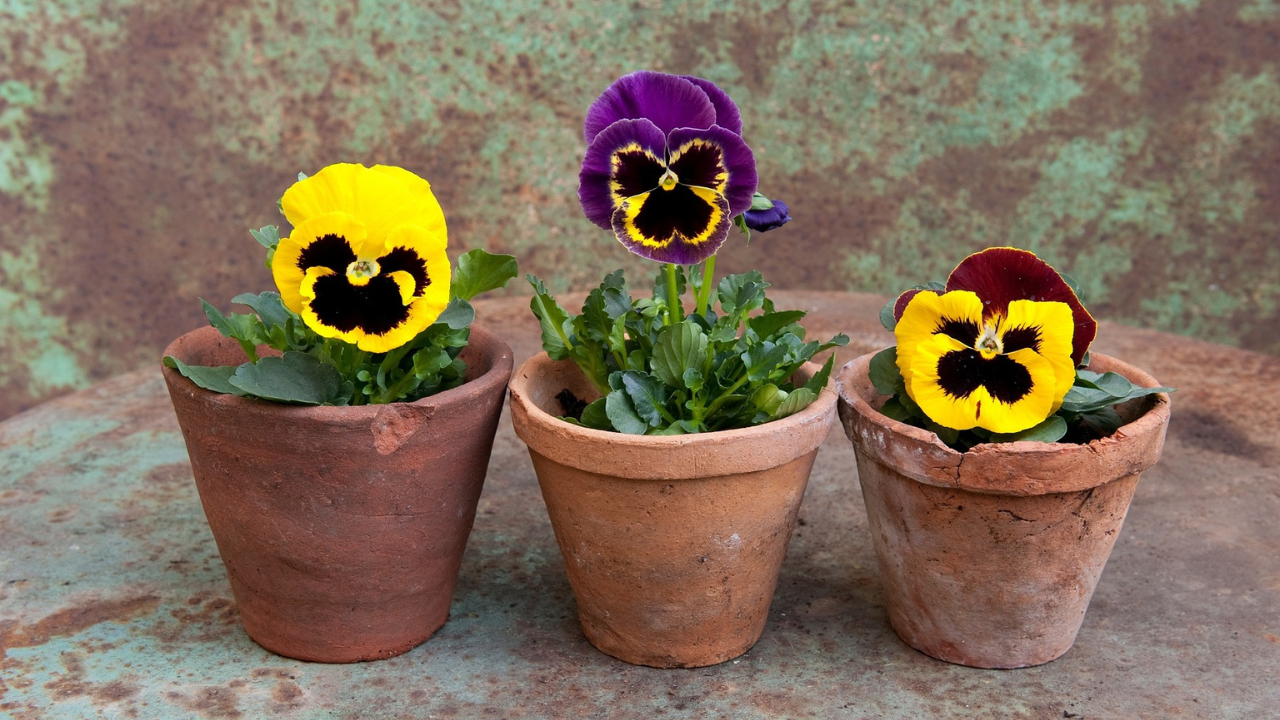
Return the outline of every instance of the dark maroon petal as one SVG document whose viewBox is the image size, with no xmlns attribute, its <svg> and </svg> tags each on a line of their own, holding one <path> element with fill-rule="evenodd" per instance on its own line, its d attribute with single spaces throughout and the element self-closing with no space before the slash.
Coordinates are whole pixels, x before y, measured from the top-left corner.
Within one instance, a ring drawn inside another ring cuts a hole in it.
<svg viewBox="0 0 1280 720">
<path fill-rule="evenodd" d="M 1012 301 L 1021 299 L 1046 302 L 1051 301 L 1063 302 L 1071 307 L 1075 323 L 1073 335 L 1073 359 L 1078 366 L 1096 335 L 1096 323 L 1070 287 L 1052 267 L 1029 251 L 1008 247 L 997 247 L 984 250 L 965 258 L 950 275 L 946 284 L 946 291 L 965 290 L 974 292 L 984 302 L 984 316 L 1003 315 Z"/>
<path fill-rule="evenodd" d="M 580 173 L 579 200 L 586 217 L 602 228 L 612 229 L 611 219 L 617 204 L 610 187 L 616 172 L 621 172 L 626 188 L 623 192 L 634 194 L 653 189 L 658 183 L 638 191 L 633 186 L 643 183 L 643 179 L 649 169 L 645 160 L 657 161 L 659 177 L 664 170 L 661 163 L 665 161 L 666 138 L 664 133 L 648 120 L 618 120 L 598 134 L 588 147 Z M 613 161 L 616 154 L 621 162 L 616 169 Z"/>
<path fill-rule="evenodd" d="M 912 289 L 901 294 L 896 301 L 894 307 L 894 314 L 895 320 L 900 321 L 905 310 L 910 301 L 921 291 L 917 289 Z"/>
<path fill-rule="evenodd" d="M 740 136 L 719 126 L 703 129 L 681 128 L 668 134 L 668 148 L 672 166 L 683 184 L 699 184 L 709 180 L 704 177 L 692 177 L 688 180 L 676 170 L 686 149 L 705 144 L 720 149 L 720 161 L 727 175 L 720 187 L 703 184 L 699 186 L 710 187 L 722 193 L 728 202 L 731 218 L 750 208 L 757 185 L 758 178 L 753 153 Z"/>
<path fill-rule="evenodd" d="M 681 127 L 708 128 L 716 123 L 717 111 L 707 93 L 697 85 L 678 76 L 650 71 L 638 71 L 619 78 L 595 100 L 588 110 L 584 126 L 584 135 L 588 145 L 606 128 L 619 120 L 645 118 L 657 126 L 664 134 Z"/>
<path fill-rule="evenodd" d="M 738 135 L 742 135 L 742 123 L 739 109 L 730 97 L 712 81 L 691 76 L 681 76 L 682 78 L 695 84 L 705 92 L 716 110 L 716 119 L 714 124 L 718 125 Z"/>
</svg>

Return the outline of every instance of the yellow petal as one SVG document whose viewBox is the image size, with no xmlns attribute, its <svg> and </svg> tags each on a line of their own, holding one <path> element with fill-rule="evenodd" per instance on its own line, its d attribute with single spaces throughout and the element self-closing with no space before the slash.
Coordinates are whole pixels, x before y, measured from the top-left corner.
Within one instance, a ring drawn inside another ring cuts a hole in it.
<svg viewBox="0 0 1280 720">
<path fill-rule="evenodd" d="M 908 394 L 912 399 L 916 399 L 913 386 L 912 369 L 917 346 L 929 340 L 937 333 L 946 319 L 969 321 L 981 329 L 983 304 L 976 294 L 966 291 L 955 291 L 939 295 L 932 291 L 921 291 L 914 296 L 908 304 L 894 330 L 897 343 L 897 363 L 904 380 Z"/>
<path fill-rule="evenodd" d="M 1051 412 L 1057 412 L 1066 394 L 1074 384 L 1076 374 L 1072 356 L 1075 322 L 1071 306 L 1061 302 L 1042 302 L 1026 300 L 1016 300 L 1010 303 L 1007 316 L 1001 325 L 1000 334 L 1003 339 L 1016 329 L 1024 328 L 1033 329 L 1036 333 L 1038 342 L 1037 353 L 1052 365 L 1056 379 L 1056 388 Z"/>
<path fill-rule="evenodd" d="M 948 391 L 939 371 L 939 365 L 950 353 L 977 353 L 949 336 L 938 334 L 917 346 L 911 368 L 914 399 L 929 418 L 940 425 L 958 430 L 981 427 L 996 433 L 1015 433 L 1032 427 L 1051 415 L 1056 385 L 1053 365 L 1030 349 L 1019 350 L 995 360 L 1004 363 L 1017 363 L 1030 377 L 1030 388 L 1014 402 L 1005 402 L 997 398 L 986 384 L 979 384 L 969 392 L 959 394 Z M 992 360 L 978 359 L 968 365 L 977 374 Z"/>
<path fill-rule="evenodd" d="M 358 164 L 334 164 L 326 167 L 314 175 L 294 184 L 286 191 L 281 201 L 286 218 L 296 227 L 319 215 L 332 212 L 345 212 L 366 225 L 367 241 L 375 248 L 381 248 L 391 230 L 402 224 L 416 222 L 427 214 L 420 206 L 420 202 L 403 182 L 384 172 L 373 171 Z M 361 257 L 370 257 L 362 248 L 359 252 Z"/>
<path fill-rule="evenodd" d="M 342 239 L 354 255 L 366 240 L 366 231 L 362 223 L 347 213 L 333 212 L 320 215 L 298 225 L 289 236 L 281 240 L 272 259 L 272 275 L 285 306 L 294 312 L 301 314 L 303 299 L 299 292 L 306 271 L 301 266 L 304 251 L 322 238 L 334 236 Z M 345 272 L 346 267 L 330 267 L 335 272 Z"/>
</svg>

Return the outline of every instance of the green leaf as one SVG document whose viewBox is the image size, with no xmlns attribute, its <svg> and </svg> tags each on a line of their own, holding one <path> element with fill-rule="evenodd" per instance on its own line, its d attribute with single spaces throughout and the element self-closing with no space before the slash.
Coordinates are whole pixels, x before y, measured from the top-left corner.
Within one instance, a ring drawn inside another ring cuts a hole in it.
<svg viewBox="0 0 1280 720">
<path fill-rule="evenodd" d="M 762 340 L 767 339 L 780 330 L 802 319 L 807 313 L 799 310 L 768 313 L 753 317 L 748 322 L 749 327 L 756 332 Z"/>
<path fill-rule="evenodd" d="M 442 324 L 453 330 L 460 330 L 469 327 L 475 317 L 474 309 L 467 300 L 454 296 L 433 324 Z"/>
<path fill-rule="evenodd" d="M 689 368 L 684 371 L 682 378 L 683 386 L 693 393 L 696 393 L 704 387 L 705 379 L 701 371 L 695 368 Z"/>
<path fill-rule="evenodd" d="M 895 316 L 895 307 L 898 297 L 893 297 L 883 306 L 879 314 L 879 318 L 883 327 L 891 332 L 895 330 L 897 320 Z"/>
<path fill-rule="evenodd" d="M 637 415 L 650 425 L 655 427 L 661 424 L 663 420 L 663 412 L 666 402 L 666 389 L 664 384 L 656 378 L 643 373 L 632 371 L 626 371 L 622 377 L 623 386 Z"/>
<path fill-rule="evenodd" d="M 232 299 L 233 303 L 250 307 L 258 316 L 269 332 L 274 327 L 284 327 L 289 319 L 295 317 L 284 305 L 279 293 L 270 291 L 259 294 L 245 293 L 238 295 Z"/>
<path fill-rule="evenodd" d="M 1078 281 L 1072 276 L 1066 273 L 1058 272 L 1059 275 L 1081 302 L 1083 302 L 1083 299 Z"/>
<path fill-rule="evenodd" d="M 606 410 L 606 398 L 600 398 L 588 404 L 584 409 L 581 415 L 580 421 L 582 425 L 591 428 L 601 430 L 614 430 Z"/>
<path fill-rule="evenodd" d="M 270 250 L 274 250 L 280 241 L 280 238 L 277 226 L 269 225 L 256 230 L 250 229 L 250 234 L 260 245 Z"/>
<path fill-rule="evenodd" d="M 817 393 L 805 387 L 801 387 L 791 392 L 774 412 L 772 419 L 778 419 L 792 415 L 799 412 L 809 406 L 817 397 Z"/>
<path fill-rule="evenodd" d="M 413 355 L 413 373 L 421 380 L 438 374 L 451 364 L 454 360 L 447 351 L 437 346 L 427 346 Z"/>
<path fill-rule="evenodd" d="M 709 364 L 707 356 L 708 339 L 700 327 L 689 320 L 684 321 L 664 328 L 660 331 L 650 359 L 650 366 L 653 373 L 667 385 L 677 388 L 685 387 L 683 380 L 686 369 L 701 369 Z"/>
<path fill-rule="evenodd" d="M 605 397 L 606 404 L 605 408 L 606 414 L 613 428 L 622 433 L 638 435 L 643 435 L 648 430 L 649 424 L 642 420 L 636 412 L 626 391 L 622 390 L 614 390 Z"/>
<path fill-rule="evenodd" d="M 775 418 L 775 413 L 788 397 L 788 393 L 782 390 L 773 384 L 766 384 L 755 390 L 750 397 L 749 401 L 756 410 L 771 418 Z"/>
<path fill-rule="evenodd" d="M 814 374 L 803 386 L 815 394 L 815 398 L 826 387 L 831 373 L 834 367 L 835 357 L 834 352 L 828 359 L 819 372 Z"/>
<path fill-rule="evenodd" d="M 462 255 L 458 258 L 450 288 L 451 296 L 465 300 L 469 300 L 480 294 L 506 286 L 509 281 L 518 275 L 518 267 L 515 259 L 512 255 L 491 254 L 482 249 L 474 249 Z"/>
<path fill-rule="evenodd" d="M 762 306 L 765 298 L 765 290 L 769 285 L 758 271 L 752 271 L 746 273 L 729 275 L 722 279 L 718 285 L 717 290 L 722 308 L 727 316 L 735 314 L 744 315 L 753 310 Z"/>
<path fill-rule="evenodd" d="M 1029 429 L 1016 433 L 1004 434 L 992 433 L 988 442 L 996 443 L 1025 441 L 1030 441 L 1051 443 L 1059 440 L 1066 434 L 1068 426 L 1065 420 L 1057 415 L 1053 415 Z"/>
<path fill-rule="evenodd" d="M 241 365 L 229 379 L 230 384 L 248 394 L 264 399 L 279 402 L 313 405 L 332 403 L 337 399 L 344 382 L 340 373 L 332 366 L 321 362 L 311 355 L 300 352 L 286 352 L 283 357 L 266 357 L 257 362 Z"/>
<path fill-rule="evenodd" d="M 766 341 L 749 349 L 740 356 L 745 367 L 749 381 L 758 382 L 769 376 L 785 359 L 790 349 L 787 345 L 774 343 Z"/>
<path fill-rule="evenodd" d="M 1117 430 L 1124 424 L 1124 420 L 1113 407 L 1106 407 L 1094 412 L 1079 414 L 1079 421 L 1096 429 L 1104 436 L 1109 436 Z"/>
<path fill-rule="evenodd" d="M 894 395 L 897 391 L 898 386 L 902 381 L 901 374 L 896 361 L 896 346 L 884 349 L 871 358 L 869 366 L 869 377 L 878 393 L 885 395 Z"/>
<path fill-rule="evenodd" d="M 917 424 L 919 419 L 899 401 L 898 397 L 893 397 L 888 400 L 880 407 L 879 412 L 883 415 L 897 421 L 910 424 Z"/>
<path fill-rule="evenodd" d="M 922 418 L 925 428 L 935 433 L 943 443 L 949 446 L 953 446 L 958 442 L 960 431 L 943 426 L 926 417 Z"/>
<path fill-rule="evenodd" d="M 569 350 L 572 346 L 564 329 L 568 316 L 549 293 L 542 280 L 531 274 L 525 277 L 535 290 L 530 306 L 541 325 L 542 346 L 552 360 L 561 360 L 569 357 Z"/>
<path fill-rule="evenodd" d="M 237 370 L 237 366 L 191 366 L 172 356 L 165 356 L 162 361 L 165 366 L 178 370 L 183 376 L 188 378 L 199 387 L 219 393 L 242 396 L 246 393 L 227 382 Z"/>
</svg>

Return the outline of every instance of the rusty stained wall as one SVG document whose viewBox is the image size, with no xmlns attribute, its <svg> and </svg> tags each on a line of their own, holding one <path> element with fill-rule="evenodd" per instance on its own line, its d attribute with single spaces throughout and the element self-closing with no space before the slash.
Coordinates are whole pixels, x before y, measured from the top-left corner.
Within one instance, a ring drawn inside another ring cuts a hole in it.
<svg viewBox="0 0 1280 720">
<path fill-rule="evenodd" d="M 280 220 L 273 204 L 295 175 L 338 160 L 402 164 L 430 178 L 450 220 L 452 251 L 481 246 L 513 254 L 557 289 L 584 287 L 614 267 L 644 267 L 580 214 L 575 195 L 583 110 L 613 77 L 638 67 L 697 74 L 722 83 L 741 104 L 766 194 L 788 200 L 796 220 L 786 228 L 722 250 L 721 269 L 760 268 L 777 286 L 890 292 L 944 273 L 966 253 L 994 243 L 1033 249 L 1080 279 L 1092 309 L 1102 317 L 1280 354 L 1280 6 L 1263 0 L 1066 2 L 730 1 L 715 4 L 639 1 L 604 9 L 580 0 L 457 2 L 106 2 L 94 0 L 9 0 L 0 4 L 0 414 L 154 361 L 169 339 L 203 322 L 197 295 L 223 306 L 236 293 L 271 287 L 259 249 L 244 230 Z"/>
</svg>

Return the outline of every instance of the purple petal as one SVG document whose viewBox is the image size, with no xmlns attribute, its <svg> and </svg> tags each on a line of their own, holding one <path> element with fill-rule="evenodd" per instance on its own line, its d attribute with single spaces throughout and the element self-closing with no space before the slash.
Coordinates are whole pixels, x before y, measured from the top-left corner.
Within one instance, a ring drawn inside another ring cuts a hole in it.
<svg viewBox="0 0 1280 720">
<path fill-rule="evenodd" d="M 615 156 L 628 153 L 651 156 L 659 164 L 665 164 L 666 140 L 665 134 L 648 119 L 624 119 L 615 122 L 596 135 L 587 149 L 580 173 L 579 199 L 586 218 L 604 229 L 612 229 L 611 218 L 621 199 L 614 197 L 611 186 L 618 168 L 614 162 Z"/>
<path fill-rule="evenodd" d="M 584 135 L 588 145 L 606 128 L 621 119 L 648 119 L 666 134 L 679 127 L 708 128 L 716 123 L 717 111 L 707 93 L 697 85 L 678 76 L 650 71 L 638 71 L 619 78 L 595 100 L 588 110 L 584 126 Z"/>
<path fill-rule="evenodd" d="M 716 110 L 716 124 L 738 135 L 742 135 L 742 123 L 739 109 L 730 97 L 712 81 L 691 76 L 681 76 L 682 78 L 695 84 L 705 92 Z"/>
<path fill-rule="evenodd" d="M 780 227 L 790 221 L 789 209 L 785 202 L 773 199 L 771 208 L 763 210 L 748 210 L 743 213 L 744 220 L 748 228 L 755 231 L 764 232 Z"/>
<path fill-rule="evenodd" d="M 669 133 L 668 144 L 673 165 L 677 163 L 683 149 L 693 144 L 706 143 L 716 146 L 721 151 L 721 161 L 728 176 L 720 187 L 713 188 L 724 195 L 728 202 L 731 217 L 741 213 L 750 208 L 757 185 L 757 172 L 753 154 L 749 147 L 741 137 L 729 130 L 718 126 L 703 129 L 682 128 Z"/>
</svg>

